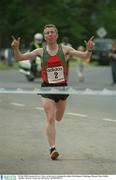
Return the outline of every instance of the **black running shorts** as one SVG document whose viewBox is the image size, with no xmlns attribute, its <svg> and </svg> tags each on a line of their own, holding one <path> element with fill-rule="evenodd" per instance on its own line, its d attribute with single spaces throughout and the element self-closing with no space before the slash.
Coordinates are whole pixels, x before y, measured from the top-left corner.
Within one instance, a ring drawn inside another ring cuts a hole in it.
<svg viewBox="0 0 116 180">
<path fill-rule="evenodd" d="M 69 94 L 41 94 L 42 97 L 51 99 L 57 103 L 58 102 L 60 101 L 58 100 L 66 100 L 68 98 Z M 49 84 L 45 82 L 44 81 L 41 85 L 41 87 L 52 87 L 61 86 L 64 87 L 62 86 L 66 87 L 67 86 L 66 82 L 65 84 Z"/>
</svg>

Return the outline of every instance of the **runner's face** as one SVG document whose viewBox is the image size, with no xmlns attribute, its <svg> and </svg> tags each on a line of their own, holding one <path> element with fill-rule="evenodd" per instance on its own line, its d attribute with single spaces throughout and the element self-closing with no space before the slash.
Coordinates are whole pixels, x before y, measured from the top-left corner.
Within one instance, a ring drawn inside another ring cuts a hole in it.
<svg viewBox="0 0 116 180">
<path fill-rule="evenodd" d="M 52 28 L 48 28 L 44 29 L 44 36 L 45 40 L 49 43 L 53 43 L 57 41 L 58 35 L 55 28 L 51 27 Z"/>
</svg>

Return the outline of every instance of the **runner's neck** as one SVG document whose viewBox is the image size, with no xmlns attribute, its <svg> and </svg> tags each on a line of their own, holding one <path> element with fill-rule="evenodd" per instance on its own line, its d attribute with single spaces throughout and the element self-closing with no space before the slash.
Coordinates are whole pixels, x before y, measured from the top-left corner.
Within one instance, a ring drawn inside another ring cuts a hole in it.
<svg viewBox="0 0 116 180">
<path fill-rule="evenodd" d="M 57 54 L 59 48 L 58 44 L 55 44 L 51 45 L 47 45 L 46 49 L 48 53 L 52 56 Z"/>
</svg>

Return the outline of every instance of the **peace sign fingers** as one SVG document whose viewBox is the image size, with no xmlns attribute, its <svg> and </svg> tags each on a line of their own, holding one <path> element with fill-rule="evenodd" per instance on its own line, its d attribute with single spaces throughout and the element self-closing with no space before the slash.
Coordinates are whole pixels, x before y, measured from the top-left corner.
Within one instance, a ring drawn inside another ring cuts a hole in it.
<svg viewBox="0 0 116 180">
<path fill-rule="evenodd" d="M 13 35 L 11 36 L 13 40 L 17 40 L 16 39 Z"/>
<path fill-rule="evenodd" d="M 18 41 L 20 41 L 20 37 L 19 36 L 16 40 L 15 36 L 11 35 L 13 36 L 11 36 L 13 40 Z"/>
<path fill-rule="evenodd" d="M 93 49 L 94 45 L 93 38 L 94 40 L 94 36 L 93 36 L 87 41 L 89 42 L 85 41 L 86 47 L 88 49 Z"/>
<path fill-rule="evenodd" d="M 15 36 L 11 35 L 13 36 L 11 36 L 13 40 L 11 44 L 12 48 L 19 48 L 20 42 L 20 38 L 19 36 L 16 40 Z"/>
<path fill-rule="evenodd" d="M 88 41 L 93 41 L 94 37 L 93 35 Z"/>
<path fill-rule="evenodd" d="M 84 40 L 84 41 L 87 46 L 87 43 L 93 41 L 91 42 L 93 42 L 94 36 L 93 36 L 88 40 L 88 42 L 86 40 Z"/>
</svg>

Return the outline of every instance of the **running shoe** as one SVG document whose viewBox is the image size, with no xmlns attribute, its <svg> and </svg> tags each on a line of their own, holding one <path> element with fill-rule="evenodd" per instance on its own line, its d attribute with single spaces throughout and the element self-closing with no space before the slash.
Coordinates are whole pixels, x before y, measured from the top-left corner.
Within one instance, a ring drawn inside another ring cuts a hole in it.
<svg viewBox="0 0 116 180">
<path fill-rule="evenodd" d="M 50 155 L 52 160 L 56 160 L 58 158 L 59 154 L 57 150 L 55 149 L 57 148 L 52 148 L 50 151 Z"/>
</svg>

